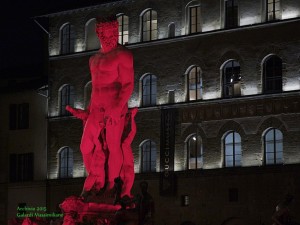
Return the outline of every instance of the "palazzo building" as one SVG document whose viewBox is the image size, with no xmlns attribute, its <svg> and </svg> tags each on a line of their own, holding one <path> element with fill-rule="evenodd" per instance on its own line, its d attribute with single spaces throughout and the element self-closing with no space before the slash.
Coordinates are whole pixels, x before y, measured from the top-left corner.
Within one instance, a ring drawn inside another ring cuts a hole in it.
<svg viewBox="0 0 300 225">
<path fill-rule="evenodd" d="M 136 117 L 137 133 L 132 146 L 134 157 L 136 177 L 133 193 L 139 193 L 139 181 L 146 180 L 149 184 L 149 191 L 155 202 L 155 225 L 179 225 L 189 221 L 198 225 L 271 224 L 271 218 L 276 206 L 288 194 L 293 195 L 296 200 L 291 208 L 296 220 L 300 221 L 300 190 L 300 10 L 300 0 L 166 0 L 162 1 L 144 0 L 118 0 L 80 8 L 72 9 L 41 16 L 49 19 L 49 86 L 47 136 L 47 209 L 54 211 L 66 196 L 80 193 L 86 175 L 79 146 L 82 133 L 82 122 L 71 116 L 65 109 L 66 104 L 83 109 L 87 107 L 91 92 L 91 78 L 89 68 L 89 57 L 97 52 L 100 46 L 95 31 L 95 17 L 115 14 L 119 22 L 119 43 L 125 45 L 134 54 L 135 86 L 128 107 L 138 107 L 139 111 Z"/>
</svg>

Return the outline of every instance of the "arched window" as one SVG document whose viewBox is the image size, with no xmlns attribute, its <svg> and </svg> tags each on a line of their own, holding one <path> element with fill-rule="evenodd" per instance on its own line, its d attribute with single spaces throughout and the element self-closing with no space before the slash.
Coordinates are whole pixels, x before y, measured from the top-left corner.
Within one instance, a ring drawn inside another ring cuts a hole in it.
<svg viewBox="0 0 300 225">
<path fill-rule="evenodd" d="M 232 167 L 241 166 L 241 154 L 242 156 L 241 147 L 241 138 L 239 134 L 236 132 L 232 131 L 228 133 L 227 133 L 223 140 L 224 150 L 224 166 L 227 167 Z"/>
<path fill-rule="evenodd" d="M 118 14 L 117 17 L 118 22 L 119 26 L 118 28 L 119 32 L 119 36 L 118 43 L 122 45 L 124 45 L 128 44 L 129 38 L 129 20 L 128 16 L 127 16 L 123 14 Z"/>
<path fill-rule="evenodd" d="M 141 41 L 147 41 L 156 40 L 158 37 L 157 16 L 157 12 L 151 9 L 148 9 L 142 16 L 142 32 Z"/>
<path fill-rule="evenodd" d="M 187 145 L 188 164 L 188 169 L 198 169 L 203 167 L 203 151 L 202 140 L 200 136 L 195 134 L 194 134 L 190 136 L 189 137 L 186 143 Z"/>
<path fill-rule="evenodd" d="M 283 136 L 281 131 L 277 129 L 273 128 L 271 128 L 267 130 L 263 137 L 264 142 L 264 146 L 265 160 L 264 160 L 266 165 L 278 164 L 282 164 L 283 162 Z"/>
<path fill-rule="evenodd" d="M 59 152 L 59 178 L 69 178 L 73 177 L 73 151 L 72 149 L 68 147 L 63 147 Z"/>
<path fill-rule="evenodd" d="M 73 53 L 75 48 L 75 37 L 74 26 L 68 23 L 64 25 L 63 26 L 60 31 L 61 45 L 61 54 L 64 54 Z"/>
<path fill-rule="evenodd" d="M 281 12 L 280 5 L 280 0 L 266 0 L 266 20 L 269 21 L 276 20 L 280 19 L 281 15 L 280 10 Z"/>
<path fill-rule="evenodd" d="M 86 109 L 89 106 L 92 92 L 92 82 L 90 81 L 85 85 L 84 90 L 84 105 Z"/>
<path fill-rule="evenodd" d="M 190 6 L 189 9 L 189 33 L 194 33 L 201 32 L 201 10 L 200 6 Z"/>
<path fill-rule="evenodd" d="M 74 98 L 75 94 L 74 91 L 74 87 L 68 84 L 62 86 L 59 91 L 60 103 L 60 116 L 67 116 L 71 114 L 66 110 L 66 106 L 69 105 L 73 107 L 74 105 Z"/>
<path fill-rule="evenodd" d="M 188 96 L 188 100 L 191 101 L 202 99 L 202 83 L 201 70 L 199 66 L 192 66 L 189 70 L 187 79 L 188 83 L 187 86 L 188 90 L 187 92 Z"/>
<path fill-rule="evenodd" d="M 155 142 L 151 141 L 152 140 L 148 140 L 144 142 L 143 143 L 141 146 L 141 172 L 156 172 L 156 146 Z"/>
<path fill-rule="evenodd" d="M 156 101 L 157 85 L 157 79 L 155 75 L 151 74 L 148 74 L 142 77 L 142 106 L 151 106 L 156 105 Z"/>
<path fill-rule="evenodd" d="M 86 23 L 86 50 L 93 50 L 98 49 L 100 48 L 100 44 L 99 40 L 95 31 L 96 23 L 96 19 L 94 18 L 90 20 Z"/>
<path fill-rule="evenodd" d="M 238 96 L 242 95 L 241 94 L 241 80 L 240 69 L 240 65 L 237 61 L 233 60 L 230 60 L 224 65 L 222 70 L 223 76 L 223 96 L 224 98 L 228 98 Z"/>
<path fill-rule="evenodd" d="M 263 84 L 264 89 L 264 93 L 277 93 L 282 91 L 282 61 L 279 57 L 275 55 L 271 55 L 264 60 L 263 67 L 263 80 L 264 86 Z"/>
<path fill-rule="evenodd" d="M 238 1 L 236 0 L 225 0 L 225 28 L 233 28 L 238 26 Z"/>
<path fill-rule="evenodd" d="M 174 24 L 173 22 L 169 24 L 168 27 L 168 38 L 176 37 L 175 36 L 175 22 Z"/>
</svg>

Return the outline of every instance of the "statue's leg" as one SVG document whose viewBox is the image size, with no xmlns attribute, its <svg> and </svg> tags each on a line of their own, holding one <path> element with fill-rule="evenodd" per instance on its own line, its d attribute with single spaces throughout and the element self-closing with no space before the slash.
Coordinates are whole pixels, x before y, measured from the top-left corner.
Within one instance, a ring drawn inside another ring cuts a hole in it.
<svg viewBox="0 0 300 225">
<path fill-rule="evenodd" d="M 121 117 L 120 121 L 116 124 L 111 124 L 107 123 L 106 126 L 106 139 L 109 152 L 108 163 L 108 187 L 109 189 L 113 188 L 114 184 L 114 179 L 120 176 L 122 164 L 123 164 L 123 154 L 121 148 L 121 138 L 124 128 L 124 121 L 125 117 Z"/>
<path fill-rule="evenodd" d="M 131 194 L 131 189 L 133 185 L 134 181 L 135 174 L 134 173 L 134 160 L 131 147 L 126 144 L 122 144 L 122 149 L 124 158 L 123 163 L 121 175 L 121 177 L 124 182 L 122 191 L 121 196 L 122 197 L 126 195 L 130 197 L 132 197 Z"/>
<path fill-rule="evenodd" d="M 87 122 L 85 126 L 81 142 L 80 148 L 82 152 L 83 159 L 86 169 L 88 173 L 88 176 L 85 181 L 84 186 L 84 191 L 90 191 L 95 185 L 97 189 L 103 188 L 105 177 L 104 165 L 105 163 L 105 158 L 101 143 L 100 144 L 99 137 L 100 133 L 104 126 L 98 121 L 100 120 L 90 117 Z"/>
</svg>

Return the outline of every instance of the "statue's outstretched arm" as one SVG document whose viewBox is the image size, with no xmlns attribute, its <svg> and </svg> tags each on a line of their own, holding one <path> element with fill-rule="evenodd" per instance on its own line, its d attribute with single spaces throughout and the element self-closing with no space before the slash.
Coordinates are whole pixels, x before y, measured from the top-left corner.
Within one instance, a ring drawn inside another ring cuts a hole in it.
<svg viewBox="0 0 300 225">
<path fill-rule="evenodd" d="M 71 114 L 77 118 L 82 119 L 80 120 L 86 121 L 88 117 L 89 113 L 89 110 L 83 110 L 74 108 L 68 105 L 66 106 L 66 110 L 70 112 Z"/>
</svg>

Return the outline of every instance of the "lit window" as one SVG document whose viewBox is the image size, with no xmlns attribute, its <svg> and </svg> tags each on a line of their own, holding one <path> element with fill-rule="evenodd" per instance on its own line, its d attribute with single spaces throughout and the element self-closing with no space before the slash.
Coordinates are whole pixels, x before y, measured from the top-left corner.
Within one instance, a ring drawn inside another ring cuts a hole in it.
<svg viewBox="0 0 300 225">
<path fill-rule="evenodd" d="M 60 92 L 60 116 L 67 116 L 72 115 L 66 110 L 66 106 L 69 105 L 73 107 L 74 105 L 74 95 L 75 95 L 74 91 L 74 87 L 70 85 L 67 84 L 62 87 L 59 92 Z"/>
<path fill-rule="evenodd" d="M 234 60 L 231 60 L 225 64 L 222 71 L 223 71 L 223 96 L 224 98 L 228 98 L 241 95 L 241 83 L 240 66 L 238 62 Z"/>
<path fill-rule="evenodd" d="M 157 79 L 155 75 L 149 74 L 142 78 L 142 106 L 151 106 L 156 105 L 156 101 L 157 85 Z"/>
<path fill-rule="evenodd" d="M 142 41 L 148 41 L 155 40 L 158 38 L 157 33 L 158 33 L 157 20 L 157 12 L 151 9 L 147 11 L 142 15 Z"/>
<path fill-rule="evenodd" d="M 72 149 L 68 147 L 63 147 L 59 152 L 59 178 L 69 178 L 73 176 L 73 151 Z"/>
<path fill-rule="evenodd" d="M 200 14 L 200 6 L 191 6 L 193 7 L 189 7 L 189 18 L 190 16 L 189 23 L 190 27 L 189 31 L 191 31 L 188 33 L 196 33 L 201 31 Z"/>
<path fill-rule="evenodd" d="M 224 163 L 225 167 L 232 167 L 241 166 L 241 139 L 240 135 L 236 132 L 232 132 L 234 131 L 227 133 L 224 139 L 224 159 L 225 157 Z"/>
<path fill-rule="evenodd" d="M 233 28 L 238 26 L 238 5 L 237 0 L 226 0 L 225 3 L 225 28 Z"/>
<path fill-rule="evenodd" d="M 96 19 L 94 18 L 90 20 L 86 23 L 86 50 L 93 50 L 98 49 L 100 48 L 100 44 L 99 40 L 95 31 L 96 25 Z"/>
<path fill-rule="evenodd" d="M 273 128 L 271 128 L 265 133 L 264 138 L 265 161 L 266 166 L 267 165 L 278 164 L 282 164 L 283 162 L 283 136 L 281 131 L 277 129 Z"/>
<path fill-rule="evenodd" d="M 187 142 L 187 146 L 188 162 L 188 169 L 198 169 L 203 167 L 203 150 L 202 141 L 201 137 L 195 134 L 191 136 L 190 136 Z"/>
<path fill-rule="evenodd" d="M 69 24 L 65 24 L 61 29 L 61 54 L 65 54 L 72 53 L 74 52 L 75 42 L 75 36 L 74 29 L 73 25 Z"/>
<path fill-rule="evenodd" d="M 119 14 L 121 15 L 117 15 L 117 18 L 119 26 L 118 28 L 119 34 L 118 43 L 122 45 L 124 45 L 128 44 L 129 36 L 129 20 L 128 16 L 127 16 L 123 14 Z"/>
<path fill-rule="evenodd" d="M 273 20 L 280 19 L 280 0 L 266 0 L 267 4 L 266 3 L 267 8 L 266 13 L 267 11 L 267 21 L 271 21 Z"/>
<path fill-rule="evenodd" d="M 202 83 L 201 72 L 200 67 L 196 66 L 194 66 L 189 70 L 188 75 L 188 86 L 187 84 L 188 90 L 188 100 L 191 101 L 202 99 Z"/>
<path fill-rule="evenodd" d="M 10 130 L 23 129 L 28 129 L 29 127 L 29 104 L 27 103 L 24 103 L 20 104 L 10 104 L 9 111 L 9 126 Z"/>
<path fill-rule="evenodd" d="M 144 142 L 141 147 L 141 168 L 141 172 L 156 172 L 156 145 L 153 141 L 149 140 L 148 140 Z"/>
<path fill-rule="evenodd" d="M 271 56 L 267 58 L 264 62 L 263 67 L 263 73 L 264 89 L 264 93 L 277 93 L 282 91 L 282 61 L 279 57 L 275 55 L 271 55 Z"/>
</svg>

